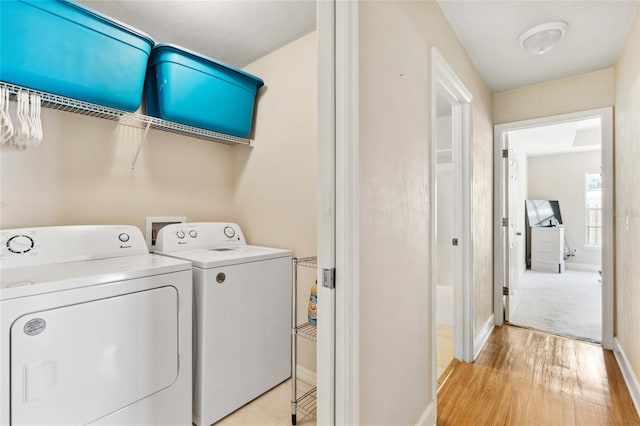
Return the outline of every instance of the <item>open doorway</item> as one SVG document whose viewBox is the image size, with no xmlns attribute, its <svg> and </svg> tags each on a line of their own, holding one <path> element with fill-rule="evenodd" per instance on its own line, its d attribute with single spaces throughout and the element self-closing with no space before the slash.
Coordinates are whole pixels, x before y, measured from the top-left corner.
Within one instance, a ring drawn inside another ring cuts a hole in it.
<svg viewBox="0 0 640 426">
<path fill-rule="evenodd" d="M 454 360 L 454 284 L 459 266 L 456 248 L 452 243 L 456 237 L 454 220 L 456 203 L 454 199 L 455 185 L 460 183 L 454 181 L 452 127 L 453 101 L 442 86 L 438 85 L 436 97 L 436 230 L 437 249 L 434 256 L 436 260 L 436 310 L 437 352 L 437 376 L 441 383 L 443 376 Z"/>
<path fill-rule="evenodd" d="M 500 146 L 500 160 L 496 162 L 497 208 L 500 236 L 496 240 L 500 263 L 496 270 L 501 289 L 496 288 L 496 308 L 503 310 L 504 320 L 512 324 L 560 335 L 604 344 L 608 336 L 612 337 L 612 246 L 613 230 L 611 213 L 612 183 L 611 109 L 599 110 L 496 126 L 496 141 Z"/>
<path fill-rule="evenodd" d="M 432 112 L 431 116 L 432 130 L 431 159 L 431 228 L 433 312 L 434 388 L 445 380 L 456 359 L 471 362 L 473 357 L 472 314 L 472 281 L 471 192 L 471 148 L 470 138 L 471 116 L 471 95 L 437 50 L 432 48 Z"/>
</svg>

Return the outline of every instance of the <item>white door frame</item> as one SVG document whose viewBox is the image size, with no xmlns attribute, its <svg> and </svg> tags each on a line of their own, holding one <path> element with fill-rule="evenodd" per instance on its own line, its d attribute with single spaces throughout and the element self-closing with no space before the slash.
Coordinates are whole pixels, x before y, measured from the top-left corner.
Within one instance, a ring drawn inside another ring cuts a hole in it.
<svg viewBox="0 0 640 426">
<path fill-rule="evenodd" d="M 358 2 L 338 2 L 334 0 L 318 1 L 318 268 L 318 283 L 323 283 L 323 269 L 335 268 L 336 288 L 331 290 L 318 285 L 319 299 L 322 304 L 322 319 L 318 325 L 317 368 L 317 425 L 359 424 L 359 230 L 358 207 L 359 200 L 358 101 Z"/>
<path fill-rule="evenodd" d="M 444 88 L 448 93 L 448 97 L 456 103 L 452 107 L 452 143 L 454 162 L 457 156 L 459 166 L 457 171 L 454 163 L 454 186 L 460 188 L 460 192 L 454 194 L 454 199 L 459 200 L 460 210 L 454 214 L 454 232 L 459 241 L 459 256 L 462 267 L 454 284 L 454 339 L 455 357 L 468 362 L 473 361 L 474 354 L 473 341 L 473 279 L 472 196 L 471 107 L 472 95 L 435 47 L 431 48 L 431 112 L 430 185 L 430 222 L 431 236 L 430 240 L 431 260 L 430 283 L 432 295 L 431 319 L 432 323 L 433 383 L 434 399 L 437 393 L 437 340 L 436 317 L 437 254 L 436 165 L 437 161 L 436 122 L 437 110 L 436 106 L 438 87 Z"/>
<path fill-rule="evenodd" d="M 503 187 L 504 168 L 502 160 L 502 149 L 505 149 L 505 135 L 511 131 L 526 128 L 593 118 L 601 118 L 601 154 L 603 189 L 603 233 L 602 256 L 602 346 L 607 349 L 613 349 L 614 328 L 613 323 L 614 301 L 613 294 L 614 284 L 614 208 L 613 204 L 614 186 L 613 139 L 613 107 L 607 107 L 591 110 L 571 113 L 496 125 L 494 129 L 494 282 L 494 316 L 496 325 L 503 325 L 503 300 L 502 289 L 504 281 L 503 268 L 504 255 L 502 245 L 502 219 L 501 214 L 504 198 Z"/>
</svg>

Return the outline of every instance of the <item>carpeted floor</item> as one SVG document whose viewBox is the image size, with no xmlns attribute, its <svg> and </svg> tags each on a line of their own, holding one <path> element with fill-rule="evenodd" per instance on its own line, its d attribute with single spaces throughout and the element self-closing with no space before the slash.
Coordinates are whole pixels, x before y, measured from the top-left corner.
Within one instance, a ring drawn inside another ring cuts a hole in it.
<svg viewBox="0 0 640 426">
<path fill-rule="evenodd" d="M 567 270 L 561 274 L 527 271 L 521 280 L 517 294 L 518 300 L 515 311 L 511 313 L 510 323 L 562 336 L 575 337 L 595 342 L 601 342 L 601 322 L 602 318 L 601 285 L 598 272 L 590 272 Z"/>
</svg>

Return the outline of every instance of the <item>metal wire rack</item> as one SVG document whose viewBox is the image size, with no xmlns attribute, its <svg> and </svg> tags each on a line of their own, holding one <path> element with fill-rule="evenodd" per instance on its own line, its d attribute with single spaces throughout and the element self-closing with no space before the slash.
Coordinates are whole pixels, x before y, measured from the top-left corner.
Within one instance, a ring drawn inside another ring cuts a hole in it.
<svg viewBox="0 0 640 426">
<path fill-rule="evenodd" d="M 5 82 L 0 80 L 0 87 L 6 87 L 12 95 L 16 95 L 19 91 L 23 91 L 41 96 L 42 105 L 50 109 L 63 111 L 115 121 L 119 124 L 141 128 L 152 128 L 230 145 L 239 144 L 252 146 L 252 141 L 247 139 L 169 121 L 135 112 L 133 113 L 78 100 L 36 90 Z"/>
<path fill-rule="evenodd" d="M 315 257 L 297 258 L 296 261 L 296 265 L 298 266 L 302 266 L 312 268 L 317 268 L 317 257 L 313 256 Z"/>
<path fill-rule="evenodd" d="M 314 342 L 317 342 L 317 326 L 308 322 L 300 325 L 296 325 L 297 315 L 297 310 L 296 306 L 297 296 L 297 267 L 300 266 L 311 268 L 317 268 L 317 257 L 307 257 L 303 258 L 293 258 L 292 277 L 292 293 L 293 301 L 292 305 L 291 342 L 292 352 L 291 356 L 292 392 L 291 398 L 292 420 L 292 425 L 296 425 L 297 421 L 297 413 L 300 412 L 309 417 L 316 417 L 316 401 L 317 389 L 314 387 L 305 392 L 300 396 L 298 396 L 296 351 L 297 345 L 297 337 L 301 337 Z"/>
<path fill-rule="evenodd" d="M 306 416 L 310 418 L 316 417 L 317 411 L 317 388 L 314 387 L 310 390 L 306 392 L 301 396 L 297 400 L 297 410 Z"/>
<path fill-rule="evenodd" d="M 316 342 L 317 340 L 317 326 L 308 322 L 297 326 L 296 331 L 297 335 L 306 339 Z"/>
</svg>

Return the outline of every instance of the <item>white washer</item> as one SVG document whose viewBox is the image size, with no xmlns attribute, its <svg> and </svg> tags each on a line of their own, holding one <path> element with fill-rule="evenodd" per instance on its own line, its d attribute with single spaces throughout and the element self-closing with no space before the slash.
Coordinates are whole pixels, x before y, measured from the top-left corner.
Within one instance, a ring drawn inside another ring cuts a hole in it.
<svg viewBox="0 0 640 426">
<path fill-rule="evenodd" d="M 247 245 L 241 229 L 233 223 L 188 223 L 169 225 L 161 229 L 156 240 L 156 253 L 188 260 L 193 263 L 195 333 L 193 422 L 199 425 L 210 425 L 290 377 L 290 340 L 292 264 L 292 251 Z"/>
<path fill-rule="evenodd" d="M 187 262 L 149 254 L 145 240 L 138 228 L 130 226 L 72 226 L 3 230 L 0 234 L 0 400 L 0 425 L 191 425 L 192 297 L 191 265 Z"/>
</svg>

